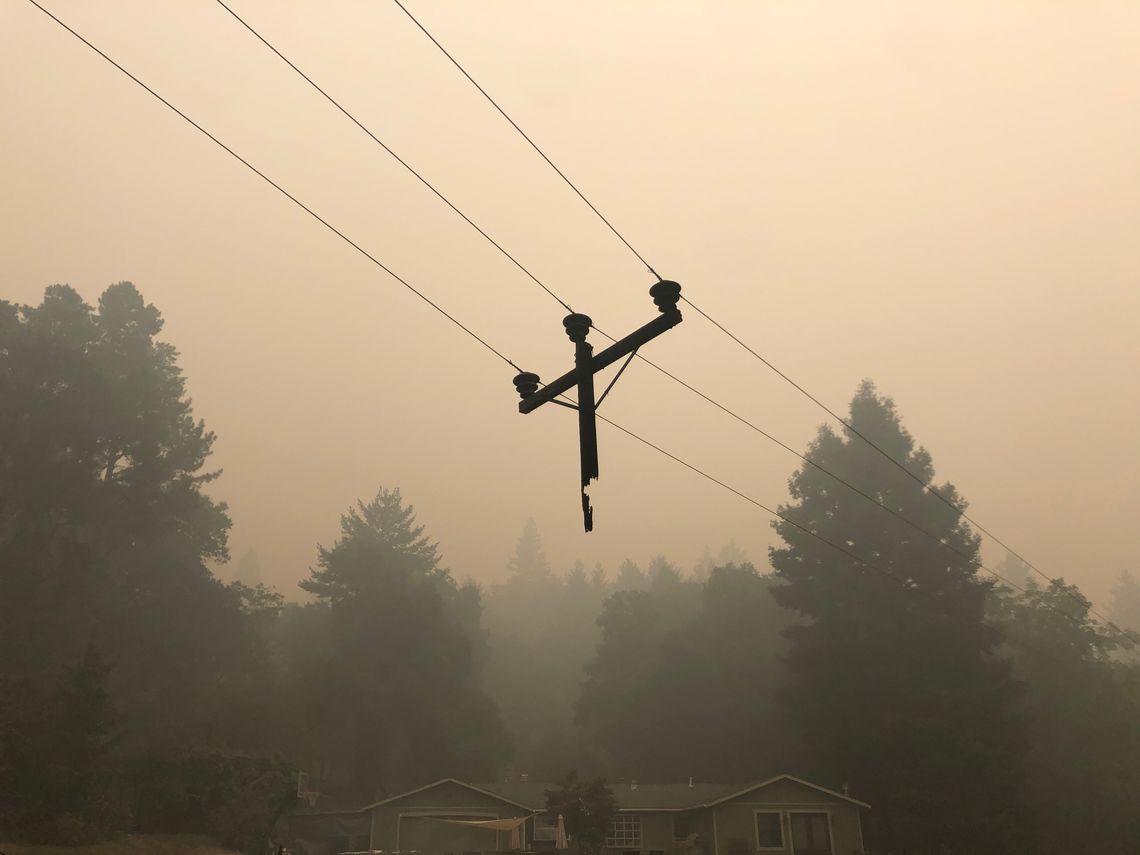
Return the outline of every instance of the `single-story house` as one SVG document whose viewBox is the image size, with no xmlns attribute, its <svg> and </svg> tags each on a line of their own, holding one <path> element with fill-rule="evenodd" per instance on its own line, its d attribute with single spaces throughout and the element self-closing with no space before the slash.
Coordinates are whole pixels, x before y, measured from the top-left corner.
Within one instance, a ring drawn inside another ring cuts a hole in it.
<svg viewBox="0 0 1140 855">
<path fill-rule="evenodd" d="M 870 806 L 849 796 L 786 774 L 746 785 L 696 783 L 661 785 L 622 783 L 611 785 L 620 809 L 605 843 L 608 854 L 618 855 L 856 855 L 863 852 L 861 812 Z M 494 783 L 468 783 L 448 778 L 361 808 L 359 829 L 368 829 L 368 847 L 361 846 L 363 834 L 329 853 L 347 850 L 416 853 L 423 855 L 479 855 L 516 850 L 554 850 L 557 820 L 546 812 L 546 792 L 556 785 L 523 779 Z"/>
</svg>

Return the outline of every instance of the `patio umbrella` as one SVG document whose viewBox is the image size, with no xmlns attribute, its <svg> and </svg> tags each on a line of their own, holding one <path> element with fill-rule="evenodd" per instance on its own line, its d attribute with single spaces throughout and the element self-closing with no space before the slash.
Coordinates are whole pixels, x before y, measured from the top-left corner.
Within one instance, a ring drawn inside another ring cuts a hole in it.
<svg viewBox="0 0 1140 855">
<path fill-rule="evenodd" d="M 564 850 L 569 848 L 567 835 L 566 835 L 564 819 L 563 815 L 558 814 L 557 824 L 555 846 L 555 850 Z"/>
</svg>

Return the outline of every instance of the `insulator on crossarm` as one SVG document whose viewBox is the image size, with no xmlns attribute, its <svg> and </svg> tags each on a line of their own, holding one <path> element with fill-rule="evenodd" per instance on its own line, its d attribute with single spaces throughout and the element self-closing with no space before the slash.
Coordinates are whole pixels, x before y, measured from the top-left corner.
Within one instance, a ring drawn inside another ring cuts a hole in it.
<svg viewBox="0 0 1140 855">
<path fill-rule="evenodd" d="M 513 382 L 521 398 L 525 399 L 534 394 L 538 389 L 540 380 L 539 375 L 529 372 L 522 372 L 515 377 Z"/>
<path fill-rule="evenodd" d="M 571 341 L 576 342 L 584 341 L 592 325 L 592 319 L 588 316 L 578 313 L 573 313 L 564 318 L 563 323 L 567 334 Z"/>
<path fill-rule="evenodd" d="M 659 310 L 664 313 L 675 309 L 680 299 L 681 287 L 676 281 L 662 280 L 653 285 L 649 290 L 650 294 Z"/>
</svg>

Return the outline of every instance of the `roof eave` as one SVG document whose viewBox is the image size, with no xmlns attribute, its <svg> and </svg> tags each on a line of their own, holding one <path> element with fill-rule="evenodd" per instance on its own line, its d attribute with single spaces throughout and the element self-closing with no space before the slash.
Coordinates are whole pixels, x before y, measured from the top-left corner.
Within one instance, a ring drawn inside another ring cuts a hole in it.
<svg viewBox="0 0 1140 855">
<path fill-rule="evenodd" d="M 471 784 L 454 778 L 444 778 L 412 790 L 401 793 L 365 806 L 359 810 L 365 811 L 373 809 L 428 790 L 441 785 L 451 783 L 512 806 L 533 813 L 544 809 L 526 805 L 493 792 L 482 789 Z"/>
<path fill-rule="evenodd" d="M 870 811 L 871 805 L 846 795 L 796 777 L 789 774 L 782 774 L 749 786 L 738 791 L 697 807 L 713 807 L 774 783 L 781 780 L 787 780 L 834 797 Z"/>
</svg>

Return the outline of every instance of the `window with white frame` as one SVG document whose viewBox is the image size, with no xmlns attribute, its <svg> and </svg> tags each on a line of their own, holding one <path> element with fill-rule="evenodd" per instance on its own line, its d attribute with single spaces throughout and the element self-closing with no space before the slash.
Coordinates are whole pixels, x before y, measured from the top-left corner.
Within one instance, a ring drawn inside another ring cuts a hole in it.
<svg viewBox="0 0 1140 855">
<path fill-rule="evenodd" d="M 549 813 L 536 816 L 534 820 L 534 827 L 533 832 L 535 841 L 551 842 L 557 840 L 557 830 L 558 824 L 556 815 Z"/>
<path fill-rule="evenodd" d="M 757 811 L 755 815 L 758 849 L 784 849 L 781 815 L 778 811 Z"/>
<path fill-rule="evenodd" d="M 681 813 L 673 814 L 673 838 L 677 841 L 686 840 L 692 834 L 691 827 L 691 818 L 689 814 Z"/>
<path fill-rule="evenodd" d="M 606 847 L 616 849 L 640 849 L 642 836 L 641 816 L 637 814 L 619 813 L 613 821 L 609 834 L 606 839 Z"/>
</svg>

